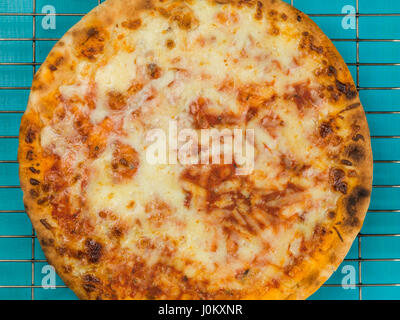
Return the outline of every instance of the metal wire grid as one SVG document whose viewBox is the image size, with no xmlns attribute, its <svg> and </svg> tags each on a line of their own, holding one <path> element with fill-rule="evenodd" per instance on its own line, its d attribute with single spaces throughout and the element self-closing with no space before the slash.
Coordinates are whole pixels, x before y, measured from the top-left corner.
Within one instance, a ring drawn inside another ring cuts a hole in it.
<svg viewBox="0 0 400 320">
<path fill-rule="evenodd" d="M 31 262 L 31 285 L 13 285 L 9 286 L 5 285 L 0 285 L 0 288 L 31 288 L 31 300 L 35 300 L 35 288 L 41 288 L 41 286 L 35 284 L 35 263 L 46 262 L 48 261 L 44 259 L 35 259 L 35 241 L 36 237 L 34 228 L 32 226 L 32 231 L 30 235 L 0 235 L 0 238 L 31 238 L 31 259 L 0 259 L 0 263 L 11 262 Z M 36 17 L 46 15 L 41 13 L 36 13 L 36 0 L 33 0 L 33 6 L 32 13 L 0 13 L 0 16 L 32 16 L 32 38 L 0 38 L 0 41 L 32 41 L 32 63 L 0 63 L 0 65 L 23 65 L 32 66 L 33 76 L 36 71 L 36 66 L 40 65 L 40 63 L 36 62 L 36 42 L 39 41 L 52 40 L 56 41 L 60 39 L 52 39 L 36 38 Z M 0 90 L 19 90 L 30 89 L 30 87 L 0 87 Z M 25 210 L 0 210 L 0 213 L 10 212 L 18 214 L 25 213 Z M 55 16 L 82 16 L 85 14 L 70 14 L 60 13 Z M 22 113 L 25 111 L 9 111 L 0 111 L 0 114 L 9 113 Z M 0 136 L 0 139 L 14 139 L 18 136 Z M 17 163 L 17 161 L 11 160 L 0 160 L 0 163 Z M 20 188 L 20 186 L 0 186 L 0 188 Z M 68 288 L 64 285 L 57 285 L 56 288 Z M 103 0 L 97 0 L 98 6 Z"/>
<path fill-rule="evenodd" d="M 360 66 L 400 66 L 400 63 L 360 63 L 360 57 L 359 46 L 360 42 L 400 42 L 400 39 L 361 39 L 359 36 L 359 17 L 394 16 L 400 16 L 400 13 L 379 13 L 359 14 L 359 0 L 356 0 L 356 39 L 333 38 L 332 41 L 341 42 L 356 42 L 356 63 L 347 63 L 347 66 L 356 66 L 356 84 L 358 91 L 363 90 L 400 90 L 400 87 L 360 87 L 360 74 L 359 70 Z M 358 265 L 358 282 L 354 285 L 358 287 L 359 295 L 359 300 L 362 300 L 362 287 L 400 287 L 400 283 L 379 284 L 363 283 L 362 278 L 362 262 L 400 262 L 400 258 L 382 258 L 370 259 L 362 258 L 361 245 L 362 239 L 368 237 L 400 237 L 400 233 L 388 234 L 363 234 L 361 233 L 357 235 L 358 247 L 358 258 L 343 260 L 349 262 L 356 262 Z M 56 41 L 60 38 L 36 38 L 36 17 L 47 15 L 43 13 L 36 13 L 36 0 L 33 0 L 33 13 L 0 13 L 0 16 L 32 16 L 33 20 L 33 34 L 32 38 L 0 38 L 0 41 L 32 41 L 32 62 L 0 62 L 0 65 L 25 66 L 32 66 L 32 71 L 35 75 L 36 67 L 40 65 L 36 60 L 36 43 L 39 41 Z M 31 288 L 31 299 L 35 300 L 34 291 L 35 288 L 41 288 L 41 285 L 35 285 L 35 263 L 48 262 L 44 259 L 35 259 L 35 242 L 36 236 L 33 227 L 31 235 L 0 235 L 0 238 L 31 238 L 31 259 L 0 259 L 0 263 L 11 262 L 18 262 L 31 263 L 31 285 L 0 285 L 0 288 Z M 348 14 L 309 14 L 310 17 L 343 17 Z M 389 209 L 369 210 L 369 213 L 379 213 L 383 212 L 396 213 L 400 213 L 400 208 L 396 209 Z M 0 90 L 30 90 L 30 87 L 19 86 L 9 87 L 0 86 Z M 367 111 L 366 114 L 400 114 L 400 111 Z M 374 164 L 379 163 L 387 163 L 400 164 L 400 160 L 391 160 L 374 160 Z M 54 16 L 85 16 L 81 13 L 55 13 Z M 390 136 L 376 135 L 370 137 L 373 139 L 380 139 L 385 138 L 400 139 L 400 136 Z M 400 188 L 400 185 L 373 185 L 374 188 Z M 23 210 L 0 210 L 0 213 L 11 213 L 20 214 L 26 212 Z M 0 110 L 0 114 L 13 113 L 22 113 L 25 111 L 4 110 Z M 336 287 L 347 286 L 341 284 L 324 284 L 323 287 Z M 0 185 L 0 189 L 11 188 L 21 188 L 18 186 Z M 0 139 L 15 139 L 19 136 L 0 136 Z M 17 160 L 0 160 L 0 163 L 17 163 Z M 68 288 L 64 285 L 57 285 L 56 288 Z M 99 5 L 103 0 L 98 0 Z M 290 0 L 292 6 L 294 0 Z"/>
</svg>

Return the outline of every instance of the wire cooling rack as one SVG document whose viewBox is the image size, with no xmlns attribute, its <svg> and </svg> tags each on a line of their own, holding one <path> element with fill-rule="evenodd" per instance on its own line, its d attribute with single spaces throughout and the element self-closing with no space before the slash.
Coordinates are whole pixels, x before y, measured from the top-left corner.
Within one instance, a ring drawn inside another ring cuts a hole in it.
<svg viewBox="0 0 400 320">
<path fill-rule="evenodd" d="M 362 230 L 355 241 L 345 260 L 335 273 L 310 299 L 400 299 L 400 2 L 395 0 L 332 0 L 328 1 L 314 0 L 285 0 L 289 3 L 308 14 L 333 41 L 347 63 L 357 85 L 367 116 L 371 131 L 374 156 L 374 181 L 371 205 Z M 33 75 L 57 40 L 88 11 L 103 0 L 55 0 L 0 0 L 0 299 L 77 299 L 57 276 L 54 290 L 41 287 L 48 272 L 46 259 L 41 250 L 34 231 L 24 211 L 18 177 L 18 164 L 16 159 L 18 144 L 18 132 L 21 116 L 25 108 Z M 43 27 L 43 20 L 49 11 L 43 10 L 49 5 L 55 9 L 56 27 L 47 29 Z M 348 23 L 343 26 L 344 18 Z"/>
</svg>

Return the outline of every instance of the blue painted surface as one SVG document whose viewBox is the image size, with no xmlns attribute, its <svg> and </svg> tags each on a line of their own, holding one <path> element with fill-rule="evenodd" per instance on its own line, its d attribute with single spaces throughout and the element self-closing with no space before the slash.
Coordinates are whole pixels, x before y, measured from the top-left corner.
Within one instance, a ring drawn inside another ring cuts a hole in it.
<svg viewBox="0 0 400 320">
<path fill-rule="evenodd" d="M 360 63 L 372 63 L 378 61 L 382 63 L 400 63 L 400 42 L 360 42 Z"/>
<path fill-rule="evenodd" d="M 338 39 L 352 39 L 356 38 L 356 29 L 343 29 L 341 26 L 343 17 L 337 16 L 313 16 L 312 19 L 325 33 L 329 38 Z"/>
<path fill-rule="evenodd" d="M 294 0 L 293 4 L 297 8 L 307 14 L 338 14 L 342 13 L 342 8 L 348 5 L 356 7 L 356 0 L 336 0 L 332 1 L 310 0 Z"/>
<path fill-rule="evenodd" d="M 381 287 L 371 286 L 362 287 L 362 299 L 400 299 L 400 288 L 388 285 L 400 282 L 400 262 L 390 261 L 367 261 L 361 263 L 362 280 L 364 284 L 387 284 Z M 32 229 L 31 223 L 24 212 L 6 212 L 16 210 L 23 211 L 22 194 L 19 188 L 0 188 L 0 235 L 31 235 Z M 355 63 L 357 59 L 356 50 L 356 30 L 341 28 L 342 17 L 313 16 L 312 18 L 328 36 L 335 39 L 334 43 L 347 63 Z M 400 39 L 400 17 L 372 17 L 359 18 L 359 34 L 361 39 Z M 400 63 L 400 42 L 365 41 L 359 43 L 359 62 L 364 63 Z M 344 261 L 335 273 L 327 282 L 330 286 L 321 287 L 310 299 L 359 299 L 359 289 L 345 289 L 340 286 L 349 267 L 354 269 L 356 279 L 358 279 L 358 262 Z M 361 237 L 361 257 L 367 259 L 387 259 L 400 258 L 400 236 Z M 400 86 L 400 66 L 359 66 L 360 87 L 379 87 Z M 0 160 L 16 160 L 18 142 L 13 136 L 17 136 L 21 114 L 15 113 L 0 113 L 0 135 L 9 137 L 0 140 Z M 366 111 L 400 111 L 400 90 L 362 90 L 360 96 Z M 373 212 L 369 211 L 362 230 L 362 234 L 400 234 L 400 214 L 395 212 Z M 0 262 L 0 286 L 21 286 L 30 285 L 32 280 L 32 266 L 30 262 Z M 31 16 L 0 16 L 0 38 L 31 38 L 33 33 L 33 20 Z M 17 63 L 32 62 L 32 41 L 9 41 L 0 41 L 0 63 Z M 32 238 L 0 238 L 0 260 L 32 259 Z M 344 5 L 355 5 L 356 0 L 294 0 L 294 5 L 308 14 L 340 14 Z M 17 65 L 6 66 L 0 65 L 0 86 L 13 87 L 30 87 L 34 67 Z M 367 114 L 372 136 L 382 135 L 387 136 L 400 135 L 400 114 Z M 390 188 L 373 188 L 370 210 L 389 210 L 400 209 L 400 189 Z M 375 160 L 400 160 L 400 139 L 374 138 L 372 143 Z M 400 185 L 400 163 L 376 163 L 374 167 L 374 185 Z M 30 90 L 2 90 L 0 92 L 0 111 L 24 111 Z M 377 1 L 373 0 L 359 0 L 359 9 L 361 13 L 400 13 L 400 1 L 394 0 Z M 41 38 L 59 38 L 81 17 L 57 17 L 57 30 L 43 30 L 40 16 L 36 20 L 36 37 Z M 96 5 L 97 0 L 57 0 L 51 2 L 58 13 L 85 13 Z M 19 186 L 18 166 L 14 163 L 0 163 L 0 186 Z M 34 288 L 35 299 L 76 299 L 75 295 L 67 288 L 48 289 Z M 31 13 L 33 9 L 32 0 L 0 1 L 0 12 L 15 13 Z M 31 288 L 0 288 L 0 299 L 31 299 Z M 42 63 L 56 41 L 37 41 L 35 58 L 37 62 Z M 40 272 L 45 263 L 37 262 L 34 269 L 34 284 L 40 286 L 44 275 Z M 359 255 L 358 241 L 355 241 L 346 258 L 357 259 Z M 38 243 L 34 238 L 34 259 L 46 259 Z M 40 12 L 49 2 L 45 0 L 36 0 L 36 12 Z M 350 66 L 353 77 L 357 76 L 357 67 Z M 57 285 L 62 285 L 62 281 L 57 276 Z M 344 38 L 350 41 L 339 41 Z"/>
</svg>

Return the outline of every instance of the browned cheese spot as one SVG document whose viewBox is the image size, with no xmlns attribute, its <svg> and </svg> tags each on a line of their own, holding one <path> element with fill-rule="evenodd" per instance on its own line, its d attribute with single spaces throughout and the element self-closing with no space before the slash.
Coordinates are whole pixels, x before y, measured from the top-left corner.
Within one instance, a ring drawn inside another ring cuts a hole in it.
<svg viewBox="0 0 400 320">
<path fill-rule="evenodd" d="M 132 30 L 135 30 L 139 28 L 142 24 L 142 23 L 141 19 L 137 19 L 133 20 L 127 21 L 122 22 L 122 27 Z"/>
<path fill-rule="evenodd" d="M 114 148 L 112 162 L 111 164 L 113 173 L 113 178 L 114 182 L 120 183 L 133 177 L 137 171 L 139 166 L 139 156 L 135 149 L 128 145 L 119 142 L 114 143 Z"/>
<path fill-rule="evenodd" d="M 85 243 L 85 249 L 88 261 L 91 263 L 98 263 L 102 255 L 102 245 L 96 241 L 92 239 L 87 239 Z"/>
<path fill-rule="evenodd" d="M 320 136 L 323 138 L 325 138 L 330 134 L 333 132 L 330 122 L 324 122 L 320 125 L 319 130 Z"/>
<path fill-rule="evenodd" d="M 94 27 L 89 27 L 83 30 L 77 31 L 74 35 L 78 43 L 77 46 L 78 54 L 89 59 L 90 60 L 94 60 L 97 55 L 103 52 L 106 39 L 108 36 L 106 31 L 96 26 L 92 26 Z"/>
<path fill-rule="evenodd" d="M 154 63 L 151 63 L 147 65 L 147 72 L 149 76 L 153 79 L 157 79 L 160 78 L 161 74 L 161 69 L 158 65 Z"/>
<path fill-rule="evenodd" d="M 108 93 L 108 105 L 111 110 L 118 111 L 123 110 L 126 106 L 126 96 L 123 94 L 119 92 L 113 91 L 109 92 Z"/>
<path fill-rule="evenodd" d="M 173 49 L 175 47 L 175 43 L 174 40 L 170 39 L 167 39 L 166 41 L 166 45 L 168 49 Z"/>
<path fill-rule="evenodd" d="M 95 276 L 90 274 L 87 274 L 83 276 L 82 280 L 83 284 L 82 285 L 85 291 L 89 293 L 94 291 L 101 285 L 101 281 L 96 277 Z"/>
<path fill-rule="evenodd" d="M 255 17 L 256 20 L 261 20 L 263 16 L 263 3 L 259 1 L 257 1 Z"/>
</svg>

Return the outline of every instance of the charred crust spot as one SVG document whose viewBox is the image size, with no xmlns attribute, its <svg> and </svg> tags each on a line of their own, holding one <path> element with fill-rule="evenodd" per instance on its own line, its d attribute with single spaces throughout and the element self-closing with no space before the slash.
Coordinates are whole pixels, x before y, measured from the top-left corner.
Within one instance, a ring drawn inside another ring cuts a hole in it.
<svg viewBox="0 0 400 320">
<path fill-rule="evenodd" d="M 324 122 L 320 125 L 319 130 L 320 136 L 323 138 L 325 138 L 330 134 L 333 132 L 330 122 Z"/>
<path fill-rule="evenodd" d="M 336 216 L 336 212 L 334 211 L 329 211 L 328 214 L 328 218 L 330 219 L 334 219 Z"/>
<path fill-rule="evenodd" d="M 336 77 L 337 75 L 337 71 L 335 67 L 331 66 L 329 66 L 327 72 L 328 76 L 332 76 Z"/>
<path fill-rule="evenodd" d="M 34 186 L 36 186 L 40 184 L 40 181 L 37 180 L 33 178 L 30 178 L 30 184 Z"/>
<path fill-rule="evenodd" d="M 87 31 L 87 37 L 90 38 L 98 35 L 99 34 L 99 30 L 95 27 L 90 27 Z"/>
<path fill-rule="evenodd" d="M 94 240 L 92 239 L 87 239 L 85 243 L 86 252 L 87 256 L 89 262 L 93 263 L 97 263 L 100 259 L 102 254 L 102 245 Z"/>
<path fill-rule="evenodd" d="M 50 238 L 43 238 L 40 242 L 41 245 L 44 246 L 52 246 L 54 243 L 54 239 Z"/>
<path fill-rule="evenodd" d="M 269 16 L 273 17 L 277 15 L 277 11 L 275 10 L 270 10 L 269 12 Z"/>
<path fill-rule="evenodd" d="M 347 194 L 347 183 L 342 181 L 343 182 L 340 182 L 337 186 L 336 184 L 335 189 L 343 194 Z"/>
<path fill-rule="evenodd" d="M 40 173 L 40 170 L 38 170 L 33 167 L 29 167 L 29 169 L 32 173 L 36 174 Z"/>
<path fill-rule="evenodd" d="M 356 162 L 359 162 L 365 159 L 365 153 L 364 149 L 361 145 L 357 144 L 350 144 L 346 149 L 346 153 L 349 158 Z"/>
<path fill-rule="evenodd" d="M 336 85 L 337 90 L 345 95 L 348 100 L 350 100 L 357 96 L 357 91 L 355 90 L 351 84 L 346 84 L 336 79 L 335 83 Z"/>
<path fill-rule="evenodd" d="M 348 106 L 339 112 L 340 113 L 342 113 L 356 108 L 360 106 L 362 104 L 358 103 L 353 103 L 355 104 L 352 104 Z"/>
<path fill-rule="evenodd" d="M 352 191 L 350 195 L 345 199 L 346 203 L 345 204 L 346 210 L 348 214 L 350 217 L 354 217 L 357 213 L 357 207 L 360 202 L 361 201 L 366 198 L 370 195 L 370 191 L 361 186 L 356 186 Z M 347 223 L 348 224 L 353 225 L 354 221 L 352 220 Z"/>
<path fill-rule="evenodd" d="M 46 197 L 43 198 L 37 200 L 37 202 L 38 205 L 41 205 L 47 202 L 48 200 L 48 198 Z"/>
<path fill-rule="evenodd" d="M 336 227 L 334 225 L 333 228 L 341 241 L 342 243 L 344 241 L 340 233 Z"/>
<path fill-rule="evenodd" d="M 359 221 L 358 217 L 354 216 L 351 216 L 344 220 L 345 225 L 353 227 L 358 227 L 360 224 L 360 219 Z"/>
<path fill-rule="evenodd" d="M 347 183 L 343 181 L 345 177 L 345 174 L 343 170 L 336 168 L 332 168 L 330 171 L 330 182 L 334 190 L 338 191 L 344 194 L 347 194 Z"/>
<path fill-rule="evenodd" d="M 37 191 L 34 189 L 30 189 L 29 194 L 30 192 L 30 196 L 34 199 L 37 199 L 35 198 L 39 197 L 39 195 L 38 191 Z"/>
<path fill-rule="evenodd" d="M 53 72 L 57 70 L 57 67 L 53 64 L 51 64 L 48 66 L 49 70 Z"/>
<path fill-rule="evenodd" d="M 46 219 L 40 219 L 41 224 L 48 230 L 54 229 L 53 228 L 48 222 Z"/>
<path fill-rule="evenodd" d="M 301 15 L 297 15 L 297 21 L 300 22 L 302 21 L 302 19 Z"/>
<path fill-rule="evenodd" d="M 158 79 L 161 75 L 161 68 L 156 65 L 158 64 L 152 63 L 151 63 L 147 65 L 147 72 L 149 76 L 153 79 Z"/>
<path fill-rule="evenodd" d="M 359 134 L 355 134 L 357 135 L 353 136 L 352 140 L 357 142 L 357 141 L 361 140 L 363 141 L 365 140 L 363 135 Z"/>
<path fill-rule="evenodd" d="M 346 166 L 352 166 L 353 165 L 352 162 L 346 159 L 342 159 L 341 161 L 341 165 L 342 164 Z"/>
<path fill-rule="evenodd" d="M 42 189 L 44 192 L 48 192 L 50 189 L 50 185 L 46 183 L 42 184 Z"/>
<path fill-rule="evenodd" d="M 122 27 L 132 30 L 135 30 L 139 28 L 142 24 L 142 23 L 141 19 L 134 19 L 136 20 L 126 21 L 122 22 Z"/>
<path fill-rule="evenodd" d="M 93 275 L 89 274 L 87 274 L 83 276 L 83 285 L 82 285 L 85 291 L 90 292 L 91 292 L 95 291 L 97 287 L 101 284 L 101 282 L 98 278 Z"/>
<path fill-rule="evenodd" d="M 30 144 L 33 143 L 34 139 L 35 139 L 36 135 L 35 131 L 31 128 L 30 127 L 27 131 L 25 138 L 25 142 Z"/>
<path fill-rule="evenodd" d="M 56 67 L 60 66 L 64 61 L 65 60 L 63 56 L 58 57 L 55 61 L 55 63 L 54 63 Z"/>
<path fill-rule="evenodd" d="M 312 43 L 310 43 L 310 48 L 311 50 L 316 52 L 320 54 L 323 53 L 323 47 L 321 46 L 317 46 Z"/>
<path fill-rule="evenodd" d="M 26 154 L 26 158 L 28 161 L 32 161 L 33 159 L 33 152 L 32 150 L 28 150 Z"/>
<path fill-rule="evenodd" d="M 346 88 L 347 88 L 346 84 L 343 83 L 338 80 L 336 80 L 336 86 L 339 91 L 343 93 L 346 92 Z"/>
</svg>

